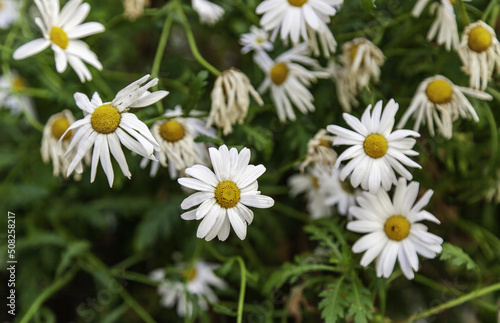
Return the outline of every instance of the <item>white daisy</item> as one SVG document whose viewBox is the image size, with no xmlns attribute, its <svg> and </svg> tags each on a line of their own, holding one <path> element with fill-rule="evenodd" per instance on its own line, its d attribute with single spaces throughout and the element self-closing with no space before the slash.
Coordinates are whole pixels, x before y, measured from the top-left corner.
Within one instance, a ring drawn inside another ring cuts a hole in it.
<svg viewBox="0 0 500 323">
<path fill-rule="evenodd" d="M 92 75 L 82 60 L 100 70 L 102 70 L 102 66 L 97 57 L 90 49 L 88 45 L 79 39 L 80 38 L 102 32 L 106 29 L 102 24 L 95 22 L 82 23 L 87 16 L 90 10 L 90 5 L 86 3 L 81 4 L 82 0 L 70 0 L 60 11 L 59 4 L 59 0 L 34 0 L 41 14 L 41 18 L 36 16 L 35 22 L 42 31 L 44 38 L 37 39 L 23 45 L 16 50 L 13 55 L 14 59 L 18 60 L 23 59 L 38 53 L 44 50 L 50 46 L 54 52 L 55 56 L 56 69 L 60 73 L 65 71 L 68 63 L 75 71 L 82 82 L 92 79 Z"/>
<path fill-rule="evenodd" d="M 450 50 L 452 46 L 456 49 L 459 44 L 459 39 L 456 18 L 453 7 L 454 0 L 446 0 L 433 2 L 432 3 L 429 10 L 432 15 L 436 12 L 436 18 L 430 28 L 427 35 L 427 40 L 432 41 L 437 35 L 436 43 L 439 45 L 445 45 L 446 50 Z M 412 11 L 412 15 L 415 17 L 419 17 L 429 0 L 419 0 L 415 5 Z"/>
<path fill-rule="evenodd" d="M 327 131 L 324 129 L 320 129 L 313 138 L 309 140 L 307 145 L 308 151 L 306 159 L 301 163 L 300 167 L 300 171 L 303 172 L 305 168 L 311 163 L 321 166 L 325 167 L 327 169 L 331 168 L 334 165 L 337 158 L 337 154 L 332 148 L 333 140 L 334 140 L 333 136 L 328 135 Z"/>
<path fill-rule="evenodd" d="M 284 123 L 287 119 L 294 121 L 296 117 L 292 107 L 292 103 L 304 114 L 315 110 L 313 103 L 314 98 L 308 89 L 312 82 L 316 82 L 316 77 L 326 77 L 330 76 L 326 72 L 310 71 L 300 64 L 316 67 L 318 67 L 316 60 L 309 57 L 307 44 L 302 44 L 285 52 L 279 56 L 274 61 L 264 52 L 260 52 L 256 57 L 256 61 L 264 72 L 266 73 L 266 77 L 259 88 L 259 93 L 264 93 L 267 89 L 271 88 L 271 97 L 276 107 L 279 120 Z"/>
<path fill-rule="evenodd" d="M 294 45 L 298 44 L 301 39 L 305 41 L 309 41 L 308 31 L 315 33 L 331 33 L 327 25 L 330 21 L 330 17 L 335 15 L 337 11 L 336 7 L 343 5 L 343 0 L 265 0 L 256 7 L 256 13 L 263 15 L 260 22 L 264 29 L 269 31 L 273 30 L 272 40 L 274 40 L 280 30 L 281 39 L 287 44 L 289 36 Z"/>
<path fill-rule="evenodd" d="M 232 125 L 236 123 L 242 124 L 247 114 L 250 103 L 250 94 L 258 104 L 262 106 L 263 102 L 260 96 L 251 84 L 247 76 L 236 68 L 232 68 L 220 74 L 216 80 L 211 95 L 212 102 L 211 107 L 210 114 L 207 121 L 207 128 L 214 124 L 218 127 L 223 129 L 224 135 L 227 135 L 233 131 Z"/>
<path fill-rule="evenodd" d="M 411 182 L 407 185 L 406 180 L 400 178 L 391 202 L 388 193 L 380 189 L 376 195 L 366 192 L 357 199 L 360 206 L 351 207 L 349 211 L 357 220 L 347 223 L 347 229 L 360 233 L 367 233 L 354 244 L 352 248 L 353 252 L 358 253 L 366 251 L 361 260 L 361 265 L 366 267 L 376 258 L 376 268 L 377 276 L 388 278 L 392 273 L 397 258 L 404 276 L 410 279 L 414 279 L 414 271 L 418 271 L 419 262 L 417 254 L 430 259 L 434 258 L 442 249 L 443 239 L 427 231 L 427 226 L 418 222 L 424 220 L 428 220 L 439 224 L 440 222 L 433 214 L 421 209 L 427 205 L 434 191 L 429 190 L 416 202 L 419 189 L 419 183 Z"/>
<path fill-rule="evenodd" d="M 269 51 L 273 50 L 273 44 L 269 40 L 268 34 L 265 30 L 261 29 L 256 26 L 250 26 L 250 33 L 246 33 L 241 35 L 239 42 L 243 47 L 241 51 L 244 55 L 251 51 L 258 51 L 262 50 Z"/>
<path fill-rule="evenodd" d="M 300 194 L 305 194 L 307 202 L 306 209 L 310 216 L 314 219 L 331 216 L 332 208 L 325 203 L 325 183 L 328 182 L 322 178 L 327 177 L 327 172 L 319 167 L 315 167 L 305 172 L 305 174 L 296 174 L 291 176 L 288 180 L 288 184 L 290 187 L 290 196 L 293 198 Z"/>
<path fill-rule="evenodd" d="M 65 132 L 75 120 L 70 110 L 66 109 L 59 113 L 52 115 L 48 120 L 44 128 L 41 147 L 42 160 L 46 163 L 52 160 L 53 168 L 53 175 L 56 176 L 62 175 L 65 179 L 67 176 L 67 172 L 71 159 L 64 157 L 61 149 L 58 149 L 58 142 L 65 133 L 65 135 L 62 140 L 62 146 L 63 150 L 66 150 L 73 135 L 72 131 Z M 83 170 L 82 163 L 80 162 L 76 167 L 80 174 Z M 79 174 L 75 174 L 75 179 L 79 180 L 82 176 Z M 86 154 L 86 160 L 88 163 L 90 155 Z"/>
<path fill-rule="evenodd" d="M 218 21 L 220 20 L 224 13 L 224 9 L 222 7 L 207 0 L 192 0 L 192 6 L 194 10 L 199 14 L 200 22 L 206 24 L 210 25 L 214 25 Z"/>
<path fill-rule="evenodd" d="M 2 29 L 6 29 L 16 21 L 18 20 L 19 16 L 19 1 L 11 0 L 0 0 L 0 28 Z"/>
<path fill-rule="evenodd" d="M 197 305 L 204 310 L 208 310 L 208 303 L 213 304 L 218 303 L 218 298 L 212 288 L 223 289 L 227 288 L 226 283 L 221 279 L 215 275 L 214 271 L 219 265 L 197 260 L 192 269 L 181 270 L 181 274 L 185 279 L 185 283 L 178 281 L 174 281 L 165 279 L 165 269 L 157 269 L 150 273 L 150 277 L 154 280 L 161 282 L 158 288 L 158 293 L 161 297 L 160 303 L 167 308 L 172 308 L 177 303 L 177 314 L 182 317 L 186 316 L 186 307 L 188 316 L 191 317 L 193 313 L 193 307 L 192 298 L 187 295 L 197 295 Z"/>
<path fill-rule="evenodd" d="M 356 205 L 356 198 L 361 194 L 361 190 L 353 188 L 350 183 L 346 180 L 341 180 L 340 175 L 343 167 L 338 168 L 334 168 L 322 178 L 324 182 L 323 186 L 327 187 L 324 191 L 324 204 L 328 206 L 336 206 L 339 213 L 344 216 L 348 215 L 348 211 L 350 207 Z M 349 219 L 351 218 L 349 215 Z"/>
<path fill-rule="evenodd" d="M 5 108 L 9 109 L 11 114 L 16 115 L 22 114 L 24 109 L 30 115 L 36 118 L 36 113 L 33 101 L 30 97 L 21 94 L 28 86 L 27 80 L 23 77 L 19 76 L 17 72 L 11 70 L 9 75 L 0 75 L 0 108 Z"/>
<path fill-rule="evenodd" d="M 153 152 L 160 149 L 158 144 L 145 124 L 133 114 L 128 112 L 129 108 L 138 108 L 150 105 L 164 98 L 169 93 L 165 91 L 158 91 L 151 93 L 146 90 L 158 84 L 158 79 L 156 78 L 146 83 L 150 76 L 146 75 L 118 92 L 114 99 L 110 102 L 103 103 L 98 93 L 94 92 L 91 102 L 85 94 L 76 92 L 74 96 L 77 106 L 84 112 L 84 118 L 73 123 L 66 132 L 75 130 L 72 140 L 65 154 L 66 158 L 76 148 L 77 152 L 68 168 L 67 177 L 72 173 L 90 148 L 94 146 L 92 155 L 91 176 L 91 183 L 95 178 L 98 164 L 100 159 L 111 188 L 115 177 L 111 163 L 110 152 L 118 163 L 124 175 L 130 178 L 131 174 L 121 147 L 120 143 L 132 151 L 142 156 L 155 160 Z"/>
<path fill-rule="evenodd" d="M 481 91 L 454 85 L 450 80 L 445 77 L 438 75 L 428 78 L 421 82 L 408 108 L 397 125 L 397 129 L 403 127 L 412 114 L 416 120 L 413 128 L 416 132 L 420 129 L 420 125 L 427 123 L 429 132 L 434 137 L 434 124 L 438 132 L 448 139 L 452 138 L 452 123 L 459 118 L 472 119 L 478 123 L 479 118 L 474 108 L 467 99 L 464 94 L 477 98 L 485 100 L 492 100 L 492 96 L 486 93 Z"/>
<path fill-rule="evenodd" d="M 376 193 L 380 187 L 387 191 L 396 180 L 395 170 L 404 177 L 411 181 L 412 175 L 403 165 L 411 167 L 421 168 L 422 167 L 406 156 L 419 155 L 412 148 L 417 140 L 407 137 L 420 137 L 417 132 L 409 130 L 398 130 L 392 131 L 395 121 L 395 115 L 398 109 L 398 104 L 391 98 L 382 114 L 382 101 L 377 102 L 370 116 L 371 104 L 366 108 L 360 120 L 349 114 L 343 112 L 343 117 L 346 122 L 355 132 L 336 125 L 329 125 L 326 129 L 336 135 L 334 145 L 350 145 L 338 158 L 335 167 L 339 167 L 340 163 L 345 160 L 352 159 L 342 170 L 340 176 L 341 180 L 345 180 L 348 175 L 352 173 L 350 182 L 352 186 L 356 188 L 360 185 L 364 190 L 368 190 L 372 193 Z"/>
<path fill-rule="evenodd" d="M 159 121 L 153 124 L 151 131 L 154 137 L 160 145 L 160 151 L 155 152 L 155 156 L 158 161 L 152 161 L 148 158 L 143 158 L 140 166 L 144 169 L 150 160 L 152 163 L 150 175 L 155 176 L 158 170 L 160 164 L 164 167 L 168 167 L 171 179 L 178 178 L 180 173 L 183 173 L 186 168 L 198 164 L 208 165 L 209 161 L 208 148 L 205 143 L 198 143 L 193 140 L 200 135 L 216 138 L 216 132 L 214 128 L 205 128 L 205 119 L 194 117 L 201 114 L 195 110 L 190 112 L 190 117 L 182 118 L 183 112 L 181 106 L 176 106 L 174 110 L 167 110 L 164 114 L 168 119 Z"/>
<path fill-rule="evenodd" d="M 331 31 L 326 24 L 320 24 L 318 30 L 314 30 L 309 27 L 307 28 L 308 36 L 308 42 L 309 46 L 312 51 L 313 55 L 318 56 L 320 55 L 320 46 L 323 53 L 324 57 L 328 58 L 336 51 L 337 43 Z"/>
<path fill-rule="evenodd" d="M 497 72 L 500 72 L 500 45 L 493 28 L 492 28 L 482 21 L 478 21 L 475 23 L 471 24 L 465 28 L 460 45 L 458 49 L 458 53 L 463 64 L 462 69 L 467 75 L 470 75 L 470 87 L 476 89 L 485 90 L 494 70 L 496 64 Z"/>
<path fill-rule="evenodd" d="M 229 234 L 231 225 L 237 235 L 241 240 L 245 239 L 247 232 L 247 225 L 253 221 L 253 212 L 247 206 L 262 208 L 268 208 L 274 206 L 274 200 L 267 196 L 261 195 L 258 186 L 257 180 L 266 170 L 263 165 L 249 165 L 250 153 L 249 148 L 243 148 L 239 154 L 235 148 L 230 150 L 223 144 L 219 149 L 209 147 L 209 152 L 214 172 L 202 165 L 195 165 L 186 169 L 185 173 L 195 178 L 179 178 L 178 182 L 185 187 L 200 191 L 186 198 L 181 205 L 182 210 L 186 210 L 199 205 L 195 209 L 185 212 L 180 216 L 185 220 L 198 220 L 203 219 L 198 228 L 197 237 L 209 241 L 217 237 L 222 241 L 226 240 Z"/>
</svg>

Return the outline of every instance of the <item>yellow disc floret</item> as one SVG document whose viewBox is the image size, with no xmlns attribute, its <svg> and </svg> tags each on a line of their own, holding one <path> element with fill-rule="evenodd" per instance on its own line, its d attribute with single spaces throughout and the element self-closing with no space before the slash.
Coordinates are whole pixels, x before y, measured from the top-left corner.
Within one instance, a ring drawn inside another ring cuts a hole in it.
<svg viewBox="0 0 500 323">
<path fill-rule="evenodd" d="M 350 57 L 350 61 L 352 62 L 354 61 L 357 54 L 358 50 L 360 44 L 355 44 L 357 45 L 352 46 L 350 50 L 349 57 Z"/>
<path fill-rule="evenodd" d="M 481 26 L 477 26 L 470 31 L 468 41 L 469 48 L 474 51 L 480 53 L 488 49 L 491 45 L 492 37 L 488 30 Z"/>
<path fill-rule="evenodd" d="M 218 204 L 222 207 L 227 209 L 235 207 L 238 203 L 240 199 L 240 190 L 234 182 L 230 180 L 220 181 L 215 190 L 215 197 Z"/>
<path fill-rule="evenodd" d="M 385 137 L 379 134 L 369 134 L 371 135 L 367 136 L 365 140 L 363 145 L 365 153 L 369 156 L 373 158 L 379 158 L 384 156 L 388 148 L 388 144 L 386 139 L 385 138 Z"/>
<path fill-rule="evenodd" d="M 384 230 L 388 238 L 395 241 L 400 241 L 404 239 L 409 235 L 410 229 L 410 224 L 408 220 L 404 217 L 400 215 L 396 215 L 389 218 L 386 222 L 384 226 Z"/>
<path fill-rule="evenodd" d="M 307 3 L 308 0 L 288 0 L 289 4 L 296 7 L 301 7 L 306 3 Z"/>
<path fill-rule="evenodd" d="M 451 84 L 444 80 L 438 79 L 433 81 L 432 81 L 427 85 L 426 90 L 426 94 L 429 100 L 430 101 L 435 104 L 444 104 L 450 102 L 452 98 L 452 93 L 453 93 Z"/>
<path fill-rule="evenodd" d="M 276 63 L 272 68 L 270 72 L 270 77 L 273 83 L 277 85 L 282 85 L 280 84 L 284 83 L 287 78 L 289 70 L 286 64 L 284 63 Z"/>
<path fill-rule="evenodd" d="M 117 129 L 119 125 L 121 120 L 121 116 L 119 112 L 116 108 L 109 104 L 105 104 L 100 106 L 93 111 L 91 118 L 91 124 L 94 130 L 102 134 L 106 134 L 113 133 Z"/>
<path fill-rule="evenodd" d="M 178 121 L 172 120 L 168 120 L 161 125 L 159 131 L 162 138 L 169 142 L 175 142 L 183 138 L 185 134 L 185 130 L 182 124 L 181 125 Z"/>
<path fill-rule="evenodd" d="M 52 27 L 50 31 L 50 40 L 55 44 L 61 48 L 66 49 L 68 45 L 69 41 L 68 37 L 66 33 L 62 28 L 58 27 Z"/>
<path fill-rule="evenodd" d="M 348 180 L 343 181 L 339 179 L 339 182 L 341 187 L 344 192 L 350 195 L 354 195 L 355 193 L 355 189 Z"/>
<path fill-rule="evenodd" d="M 331 142 L 326 139 L 321 138 L 320 140 L 319 138 L 319 146 L 323 146 L 324 147 L 329 148 L 331 147 L 330 143 Z"/>
<path fill-rule="evenodd" d="M 52 124 L 51 128 L 51 132 L 54 138 L 58 140 L 59 140 L 66 130 L 69 128 L 70 124 L 68 120 L 66 118 L 62 117 L 55 120 Z M 65 136 L 63 140 L 67 140 L 71 138 L 71 131 L 69 131 Z"/>
<path fill-rule="evenodd" d="M 25 78 L 17 76 L 17 77 L 14 78 L 12 82 L 12 88 L 17 91 L 19 91 L 25 89 L 27 86 L 27 82 Z"/>
<path fill-rule="evenodd" d="M 192 268 L 190 269 L 182 270 L 181 273 L 182 276 L 187 279 L 188 282 L 193 281 L 197 274 L 197 272 L 196 268 Z"/>
</svg>

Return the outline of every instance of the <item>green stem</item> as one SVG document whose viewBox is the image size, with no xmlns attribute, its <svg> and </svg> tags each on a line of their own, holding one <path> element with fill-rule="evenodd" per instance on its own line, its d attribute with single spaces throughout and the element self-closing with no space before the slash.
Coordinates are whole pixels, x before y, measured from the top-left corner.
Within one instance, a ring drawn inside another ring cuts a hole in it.
<svg viewBox="0 0 500 323">
<path fill-rule="evenodd" d="M 466 25 L 469 25 L 470 23 L 470 19 L 464 5 L 463 0 L 457 0 L 458 4 L 459 10 L 464 20 Z"/>
<path fill-rule="evenodd" d="M 492 10 L 495 6 L 497 2 L 497 0 L 491 0 L 484 12 L 481 18 L 481 20 L 486 22 L 487 19 Z"/>
<path fill-rule="evenodd" d="M 239 262 L 240 266 L 241 278 L 240 289 L 237 315 L 238 313 L 237 319 L 237 323 L 241 323 L 242 322 L 243 314 L 244 300 L 245 296 L 246 282 L 246 269 L 245 264 L 242 258 L 238 256 L 236 259 Z"/>
<path fill-rule="evenodd" d="M 474 292 L 469 293 L 450 301 L 437 306 L 419 314 L 413 315 L 406 319 L 398 321 L 402 323 L 415 321 L 419 319 L 434 315 L 440 312 L 459 305 L 479 297 L 495 291 L 500 290 L 500 283 L 496 283 L 498 284 L 491 285 L 482 289 L 473 291 Z"/>
<path fill-rule="evenodd" d="M 154 60 L 151 74 L 153 79 L 154 78 L 158 77 L 161 63 L 169 35 L 173 20 L 173 14 L 169 12 L 166 17 L 162 31 Z M 156 104 L 159 114 L 163 114 L 164 108 L 162 103 L 160 99 Z M 153 91 L 158 89 L 158 85 L 153 87 Z"/>
<path fill-rule="evenodd" d="M 493 114 L 491 110 L 490 105 L 486 110 L 487 114 L 487 118 L 489 122 L 490 126 L 491 134 L 491 149 L 490 170 L 493 170 L 495 173 L 497 168 L 496 160 L 497 162 L 498 148 L 498 128 Z"/>
<path fill-rule="evenodd" d="M 200 54 L 195 41 L 194 36 L 188 21 L 181 6 L 177 0 L 176 5 L 177 11 L 181 20 L 181 24 L 186 34 L 189 46 L 193 55 L 198 62 L 209 71 L 216 76 L 220 76 L 221 72 L 204 59 L 202 55 Z"/>
<path fill-rule="evenodd" d="M 63 276 L 55 281 L 51 286 L 44 290 L 32 304 L 24 316 L 19 323 L 28 323 L 32 317 L 38 310 L 43 303 L 60 289 L 73 279 L 73 278 L 78 271 L 78 267 L 75 267 L 70 270 Z"/>
</svg>

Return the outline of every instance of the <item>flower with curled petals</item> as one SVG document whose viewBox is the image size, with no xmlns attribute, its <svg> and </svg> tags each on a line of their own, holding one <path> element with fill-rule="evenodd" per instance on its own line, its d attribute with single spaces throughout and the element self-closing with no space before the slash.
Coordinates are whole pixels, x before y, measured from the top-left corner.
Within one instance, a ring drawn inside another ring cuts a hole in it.
<svg viewBox="0 0 500 323">
<path fill-rule="evenodd" d="M 361 265 L 366 267 L 376 258 L 376 268 L 377 276 L 388 278 L 391 274 L 397 259 L 404 276 L 409 279 L 413 279 L 419 265 L 418 254 L 426 258 L 433 259 L 442 249 L 443 239 L 429 232 L 427 226 L 417 222 L 427 220 L 439 224 L 440 222 L 436 217 L 427 211 L 422 210 L 428 203 L 433 193 L 430 189 L 416 202 L 420 183 L 414 182 L 407 183 L 405 179 L 400 178 L 397 185 L 392 201 L 386 191 L 379 190 L 377 194 L 366 192 L 356 199 L 360 206 L 351 207 L 349 212 L 356 219 L 347 224 L 347 229 L 359 233 L 366 233 L 352 247 L 353 252 L 358 253 L 365 252 L 361 260 Z"/>
<path fill-rule="evenodd" d="M 343 182 L 348 175 L 352 173 L 350 183 L 355 188 L 361 185 L 363 189 L 368 190 L 372 193 L 376 193 L 380 187 L 387 191 L 396 180 L 395 170 L 406 179 L 411 180 L 413 176 L 404 166 L 422 168 L 419 164 L 407 157 L 419 154 L 412 149 L 417 140 L 407 137 L 420 137 L 419 133 L 411 130 L 400 130 L 392 131 L 395 121 L 395 115 L 398 109 L 398 105 L 392 98 L 382 112 L 382 101 L 377 102 L 371 114 L 372 106 L 368 106 L 362 115 L 361 120 L 347 113 L 343 113 L 343 118 L 354 131 L 335 125 L 328 126 L 327 130 L 335 135 L 334 145 L 349 145 L 350 147 L 339 156 L 334 167 L 339 167 L 342 161 L 350 159 L 341 172 L 340 178 Z"/>
<path fill-rule="evenodd" d="M 67 177 L 76 169 L 77 173 L 81 171 L 77 167 L 82 159 L 93 145 L 91 168 L 91 183 L 95 178 L 98 164 L 100 160 L 110 186 L 113 186 L 114 174 L 110 156 L 110 152 L 118 163 L 124 175 L 130 179 L 131 175 L 121 145 L 122 144 L 130 150 L 142 156 L 156 160 L 152 153 L 161 149 L 146 125 L 133 114 L 128 112 L 129 108 L 138 108 L 150 105 L 164 98 L 169 93 L 165 91 L 158 91 L 151 93 L 147 90 L 159 83 L 157 78 L 147 82 L 150 76 L 146 75 L 118 92 L 114 99 L 110 102 L 104 103 L 96 91 L 90 101 L 85 94 L 76 92 L 74 96 L 77 106 L 83 110 L 85 117 L 73 123 L 59 139 L 59 145 L 62 145 L 62 140 L 69 131 L 74 132 L 71 142 L 67 148 L 65 155 L 67 158 L 75 148 L 76 153 L 69 166 L 67 172 Z"/>
<path fill-rule="evenodd" d="M 226 241 L 232 226 L 236 234 L 241 240 L 245 239 L 247 232 L 247 224 L 251 224 L 254 216 L 253 211 L 247 207 L 268 208 L 274 206 L 274 200 L 267 196 L 261 195 L 258 186 L 257 180 L 267 169 L 262 165 L 249 165 L 250 151 L 247 147 L 238 152 L 235 147 L 228 150 L 227 145 L 223 145 L 218 148 L 209 148 L 209 152 L 214 171 L 202 165 L 195 165 L 186 169 L 185 173 L 193 178 L 184 177 L 177 179 L 180 185 L 199 191 L 186 198 L 180 205 L 184 211 L 196 206 L 196 208 L 186 212 L 180 216 L 185 220 L 202 220 L 197 231 L 197 237 L 209 241 L 217 237 L 222 241 Z"/>
<path fill-rule="evenodd" d="M 16 50 L 13 55 L 14 59 L 18 60 L 23 59 L 38 53 L 49 47 L 54 51 L 57 72 L 61 73 L 66 70 L 68 63 L 76 72 L 82 83 L 91 80 L 92 76 L 90 72 L 83 62 L 83 61 L 93 66 L 99 70 L 102 70 L 102 66 L 95 53 L 90 50 L 88 45 L 79 39 L 91 35 L 102 32 L 106 29 L 101 23 L 93 22 L 82 23 L 87 16 L 90 10 L 90 6 L 87 2 L 82 4 L 82 0 L 69 0 L 61 11 L 59 5 L 59 0 L 34 0 L 41 14 L 41 18 L 36 16 L 35 22 L 41 30 L 43 34 L 43 38 L 37 39 L 29 42 L 23 45 Z"/>
</svg>

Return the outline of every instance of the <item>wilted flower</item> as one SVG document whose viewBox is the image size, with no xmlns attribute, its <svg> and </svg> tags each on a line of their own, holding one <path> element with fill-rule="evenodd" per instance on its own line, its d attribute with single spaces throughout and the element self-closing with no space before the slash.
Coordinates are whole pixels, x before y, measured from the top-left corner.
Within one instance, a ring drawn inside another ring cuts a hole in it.
<svg viewBox="0 0 500 323">
<path fill-rule="evenodd" d="M 435 133 L 434 127 L 447 139 L 451 139 L 453 127 L 452 123 L 460 117 L 473 120 L 478 122 L 479 118 L 475 110 L 464 94 L 477 98 L 485 100 L 490 100 L 493 98 L 488 94 L 481 91 L 454 85 L 450 80 L 445 77 L 438 75 L 425 79 L 419 86 L 408 108 L 398 124 L 397 128 L 402 128 L 413 114 L 415 121 L 413 130 L 418 131 L 421 124 L 427 123 L 429 132 L 433 137 Z"/>
<path fill-rule="evenodd" d="M 337 158 L 337 154 L 332 148 L 334 137 L 329 135 L 325 129 L 320 129 L 317 133 L 313 138 L 309 140 L 307 147 L 308 147 L 308 151 L 306 159 L 300 164 L 300 170 L 302 173 L 309 163 L 314 163 L 323 167 L 326 169 L 330 169 L 335 163 Z"/>
<path fill-rule="evenodd" d="M 219 21 L 224 13 L 224 9 L 218 5 L 211 2 L 207 0 L 192 0 L 192 5 L 193 9 L 197 12 L 200 18 L 200 22 L 210 25 L 212 25 Z"/>
<path fill-rule="evenodd" d="M 235 68 L 231 68 L 220 75 L 216 80 L 211 95 L 212 104 L 210 114 L 207 121 L 207 128 L 214 124 L 218 127 L 223 129 L 224 136 L 233 131 L 232 125 L 236 123 L 242 124 L 247 114 L 250 103 L 249 94 L 253 95 L 252 96 L 259 105 L 263 105 L 263 101 L 251 84 L 247 76 L 243 73 Z"/>
<path fill-rule="evenodd" d="M 144 11 L 145 7 L 149 6 L 150 1 L 148 0 L 121 0 L 123 1 L 124 9 L 125 9 L 124 13 L 124 17 L 130 20 L 134 20 L 142 16 Z"/>
</svg>

